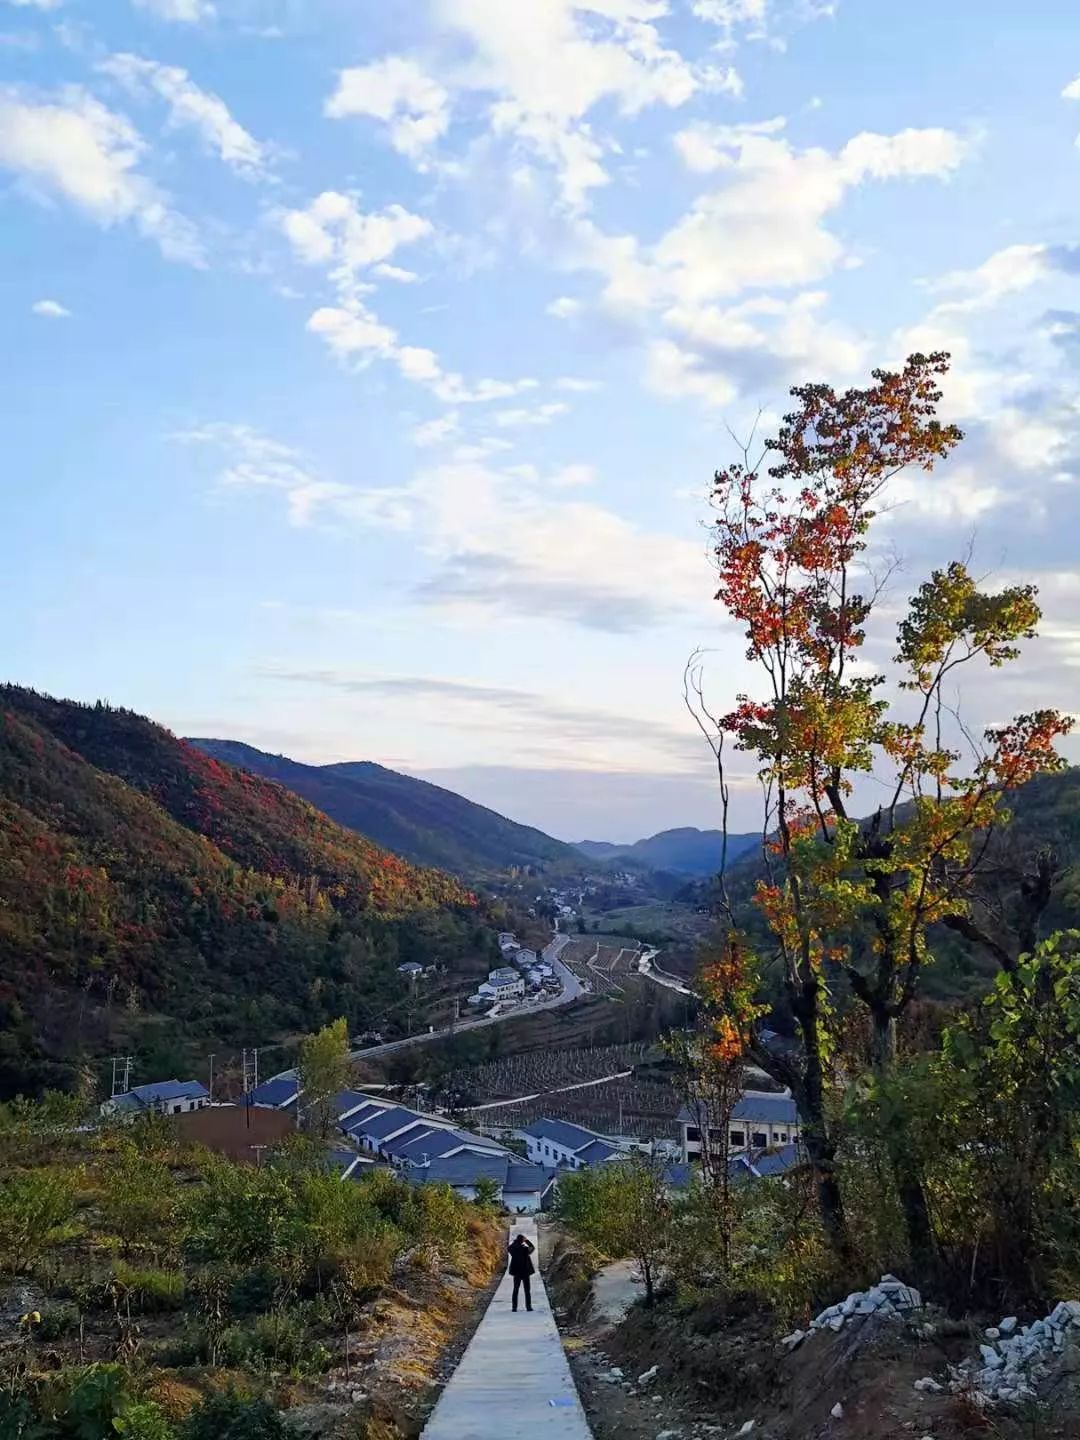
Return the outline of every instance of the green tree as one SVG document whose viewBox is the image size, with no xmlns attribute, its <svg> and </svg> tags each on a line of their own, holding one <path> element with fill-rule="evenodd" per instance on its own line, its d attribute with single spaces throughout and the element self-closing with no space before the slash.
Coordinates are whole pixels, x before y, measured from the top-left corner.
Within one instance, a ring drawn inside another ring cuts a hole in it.
<svg viewBox="0 0 1080 1440">
<path fill-rule="evenodd" d="M 329 1137 L 333 1119 L 332 1101 L 335 1095 L 348 1087 L 350 1077 L 348 1021 L 342 1016 L 301 1041 L 297 1071 L 306 1120 L 324 1140 Z"/>
<path fill-rule="evenodd" d="M 1033 636 L 1040 614 L 1032 585 L 1010 586 L 995 594 L 981 590 L 961 562 L 936 572 L 918 589 L 898 627 L 895 677 L 902 700 L 894 706 L 879 693 L 886 679 L 860 656 L 879 591 L 865 588 L 867 537 L 891 479 L 908 467 L 929 471 L 962 440 L 961 431 L 936 418 L 948 356 L 915 354 L 899 372 L 874 371 L 872 386 L 839 394 L 823 384 L 795 388 L 798 405 L 763 449 L 774 462 L 764 475 L 749 456 L 715 475 L 717 597 L 744 630 L 763 686 L 759 697 L 740 696 L 734 710 L 715 718 L 703 702 L 699 670 L 691 664 L 686 695 L 714 751 L 727 823 L 727 741 L 755 758 L 764 791 L 765 875 L 755 897 L 802 1045 L 800 1057 L 780 1056 L 752 1035 L 751 1058 L 794 1094 L 817 1180 L 822 1222 L 840 1258 L 849 1256 L 849 1237 L 836 1170 L 836 1141 L 828 1100 L 833 1074 L 837 976 L 870 1018 L 874 1069 L 884 1079 L 895 1064 L 897 1022 L 917 994 L 931 925 L 944 924 L 979 938 L 971 908 L 990 830 L 1008 820 L 1003 796 L 1035 775 L 1061 766 L 1053 743 L 1072 723 L 1054 710 L 1038 710 L 988 734 L 964 766 L 959 748 L 969 738 L 962 721 L 950 727 L 950 692 L 961 669 L 981 659 L 994 669 L 1017 657 L 1019 640 Z M 892 1168 L 916 1274 L 926 1282 L 934 1272 L 932 1227 L 924 1190 L 900 1115 L 889 1136 Z M 856 779 L 871 772 L 886 780 L 886 800 L 868 826 L 847 813 Z M 1028 891 L 1037 914 L 1050 898 L 1045 876 Z M 739 928 L 721 881 L 721 902 L 730 928 Z"/>
<path fill-rule="evenodd" d="M 657 1159 L 637 1154 L 560 1176 L 554 1212 L 572 1231 L 612 1259 L 630 1257 L 639 1264 L 645 1287 L 645 1304 L 651 1307 L 667 1244 L 671 1205 L 664 1179 L 663 1165 Z"/>
<path fill-rule="evenodd" d="M 481 1177 L 475 1187 L 474 1204 L 479 1207 L 488 1208 L 498 1207 L 500 1194 L 498 1182 L 490 1177 Z"/>
</svg>

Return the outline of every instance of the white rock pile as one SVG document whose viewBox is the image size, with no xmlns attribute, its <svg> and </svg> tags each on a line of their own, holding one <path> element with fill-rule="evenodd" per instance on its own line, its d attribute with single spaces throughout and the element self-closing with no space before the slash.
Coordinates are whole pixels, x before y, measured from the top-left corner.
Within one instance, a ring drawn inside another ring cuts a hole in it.
<svg viewBox="0 0 1080 1440">
<path fill-rule="evenodd" d="M 969 1392 L 978 1404 L 1006 1403 L 1031 1398 L 1036 1394 L 1038 1382 L 1051 1373 L 1068 1351 L 1076 1357 L 1074 1363 L 1080 1370 L 1080 1301 L 1061 1301 L 1045 1318 L 1017 1330 L 1017 1317 L 1008 1317 L 986 1331 L 987 1342 L 980 1345 L 978 1358 L 971 1358 L 956 1367 L 950 1367 L 949 1390 L 954 1393 Z M 916 1382 L 916 1388 L 930 1389 L 924 1382 Z"/>
<path fill-rule="evenodd" d="M 826 1309 L 813 1320 L 808 1331 L 797 1330 L 782 1339 L 780 1343 L 785 1350 L 792 1351 L 812 1332 L 827 1329 L 839 1333 L 851 1320 L 862 1320 L 871 1315 L 900 1319 L 923 1307 L 920 1292 L 890 1274 L 882 1275 L 880 1282 L 864 1292 L 853 1292 L 845 1300 Z"/>
</svg>

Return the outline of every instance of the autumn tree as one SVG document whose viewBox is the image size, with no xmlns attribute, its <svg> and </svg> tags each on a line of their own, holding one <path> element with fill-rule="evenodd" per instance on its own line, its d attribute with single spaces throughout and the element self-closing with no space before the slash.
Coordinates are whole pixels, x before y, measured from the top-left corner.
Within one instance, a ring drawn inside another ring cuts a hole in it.
<svg viewBox="0 0 1080 1440">
<path fill-rule="evenodd" d="M 333 1117 L 332 1102 L 334 1097 L 348 1086 L 350 1079 L 349 1040 L 347 1021 L 343 1016 L 301 1041 L 297 1073 L 307 1121 L 324 1140 L 329 1137 Z"/>
<path fill-rule="evenodd" d="M 1059 768 L 1054 742 L 1071 723 L 1052 709 L 1026 714 L 975 741 L 949 701 L 959 671 L 981 660 L 996 669 L 1017 657 L 1019 641 L 1033 636 L 1040 614 L 1033 585 L 985 591 L 959 560 L 934 573 L 918 589 L 897 629 L 894 673 L 886 677 L 861 654 L 882 588 L 866 564 L 867 537 L 893 478 L 909 467 L 928 472 L 963 439 L 960 431 L 937 417 L 948 356 L 913 354 L 900 371 L 874 370 L 872 386 L 839 393 L 820 383 L 793 389 L 797 403 L 756 464 L 749 456 L 715 475 L 717 598 L 746 632 L 748 657 L 765 682 L 759 696 L 740 695 L 733 711 L 714 717 L 705 705 L 698 667 L 689 669 L 687 697 L 714 750 L 726 809 L 729 745 L 755 757 L 763 790 L 764 875 L 754 896 L 782 974 L 784 994 L 801 1041 L 797 1054 L 777 1054 L 753 1024 L 747 1049 L 758 1065 L 793 1090 L 817 1181 L 824 1228 L 839 1253 L 849 1246 L 828 1109 L 837 980 L 871 1017 L 875 1073 L 886 1080 L 894 1061 L 897 1022 L 916 994 L 929 954 L 927 931 L 939 923 L 985 941 L 972 909 L 990 835 L 1008 820 L 1006 793 L 1040 772 Z M 925 1277 L 933 1269 L 932 1241 L 926 1203 L 899 1126 L 893 1126 L 891 1154 L 915 1268 Z M 848 813 L 857 779 L 874 774 L 887 796 L 867 823 Z M 747 946 L 721 881 L 722 904 L 735 943 Z M 731 1004 L 722 976 L 710 988 L 713 1004 Z M 1031 886 L 1032 906 L 1050 897 L 1046 882 Z"/>
</svg>

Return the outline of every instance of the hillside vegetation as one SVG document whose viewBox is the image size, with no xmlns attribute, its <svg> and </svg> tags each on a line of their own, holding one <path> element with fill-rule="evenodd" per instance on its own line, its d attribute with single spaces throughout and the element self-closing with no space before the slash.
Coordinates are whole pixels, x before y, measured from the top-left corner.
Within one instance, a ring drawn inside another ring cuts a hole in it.
<svg viewBox="0 0 1080 1440">
<path fill-rule="evenodd" d="M 81 1064 L 118 1042 L 155 1049 L 162 1065 L 195 1039 L 259 1045 L 344 1013 L 355 1026 L 375 1021 L 401 991 L 396 965 L 413 959 L 481 973 L 494 941 L 475 897 L 451 876 L 413 866 L 337 825 L 279 785 L 221 763 L 132 712 L 59 701 L 8 685 L 0 693 L 0 1094 L 71 1082 Z"/>
<path fill-rule="evenodd" d="M 340 824 L 418 864 L 437 866 L 458 874 L 474 877 L 519 866 L 544 866 L 578 859 L 574 848 L 442 788 L 367 761 L 318 766 L 302 764 L 283 756 L 271 755 L 237 741 L 199 738 L 187 742 L 207 755 L 280 782 Z"/>
</svg>

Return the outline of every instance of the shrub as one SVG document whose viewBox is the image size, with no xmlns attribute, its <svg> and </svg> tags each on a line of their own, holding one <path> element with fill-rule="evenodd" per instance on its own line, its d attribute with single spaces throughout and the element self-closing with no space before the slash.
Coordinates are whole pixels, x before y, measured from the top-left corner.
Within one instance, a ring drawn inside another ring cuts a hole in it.
<svg viewBox="0 0 1080 1440">
<path fill-rule="evenodd" d="M 74 1331 L 78 1327 L 80 1316 L 79 1310 L 75 1305 L 66 1302 L 45 1308 L 41 1313 L 41 1321 L 35 1328 L 35 1333 L 39 1339 L 46 1341 L 55 1341 Z"/>
<path fill-rule="evenodd" d="M 25 1173 L 18 1173 L 0 1183 L 0 1267 L 17 1272 L 23 1270 L 49 1247 L 68 1239 L 76 1232 L 72 1222 L 76 1206 L 77 1177 L 72 1172 L 47 1168 Z"/>
<path fill-rule="evenodd" d="M 133 1248 L 159 1246 L 171 1240 L 175 1223 L 177 1204 L 176 1185 L 169 1167 L 129 1141 L 125 1141 L 102 1173 L 100 1207 L 104 1225 L 119 1237 L 125 1253 Z"/>
<path fill-rule="evenodd" d="M 208 1397 L 190 1414 L 180 1430 L 180 1440 L 289 1440 L 290 1433 L 274 1408 L 263 1399 L 246 1399 L 233 1392 L 226 1392 Z"/>
<path fill-rule="evenodd" d="M 138 1269 L 118 1260 L 113 1267 L 114 1282 L 118 1292 L 130 1300 L 132 1308 L 145 1313 L 156 1313 L 174 1311 L 182 1307 L 186 1292 L 185 1278 L 181 1272 L 156 1269 Z"/>
<path fill-rule="evenodd" d="M 151 1401 L 131 1403 L 121 1414 L 113 1420 L 113 1428 L 119 1434 L 131 1440 L 174 1440 L 175 1432 L 173 1426 L 157 1404 Z"/>
</svg>

